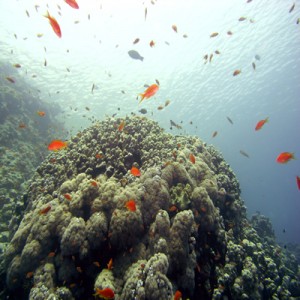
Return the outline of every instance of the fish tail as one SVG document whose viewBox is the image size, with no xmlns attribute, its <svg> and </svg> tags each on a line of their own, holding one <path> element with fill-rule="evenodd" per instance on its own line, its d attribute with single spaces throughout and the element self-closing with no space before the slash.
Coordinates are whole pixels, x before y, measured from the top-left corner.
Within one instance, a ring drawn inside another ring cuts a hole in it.
<svg viewBox="0 0 300 300">
<path fill-rule="evenodd" d="M 48 9 L 47 12 L 44 16 L 45 17 L 49 19 L 50 19 L 50 15 Z"/>
<path fill-rule="evenodd" d="M 145 96 L 142 92 L 141 94 L 138 95 L 142 97 L 141 98 L 139 102 L 139 104 L 144 100 Z"/>
</svg>

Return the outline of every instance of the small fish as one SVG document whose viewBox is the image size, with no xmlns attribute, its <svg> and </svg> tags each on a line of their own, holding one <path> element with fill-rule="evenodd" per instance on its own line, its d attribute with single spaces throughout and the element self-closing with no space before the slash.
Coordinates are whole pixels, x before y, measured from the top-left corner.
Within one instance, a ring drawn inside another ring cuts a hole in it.
<svg viewBox="0 0 300 300">
<path fill-rule="evenodd" d="M 260 55 L 256 54 L 255 57 L 255 59 L 259 61 L 261 59 Z"/>
<path fill-rule="evenodd" d="M 93 263 L 96 267 L 100 268 L 100 263 L 98 261 L 94 261 Z"/>
<path fill-rule="evenodd" d="M 112 270 L 113 266 L 113 259 L 111 258 L 108 263 L 107 265 L 107 269 L 110 270 Z"/>
<path fill-rule="evenodd" d="M 256 70 L 256 65 L 253 61 L 252 64 L 253 70 Z"/>
<path fill-rule="evenodd" d="M 245 151 L 241 150 L 240 149 L 240 154 L 248 158 L 250 158 L 250 157 Z"/>
<path fill-rule="evenodd" d="M 190 152 L 189 159 L 194 165 L 196 160 L 195 156 L 191 153 Z"/>
<path fill-rule="evenodd" d="M 130 200 L 126 202 L 125 205 L 126 208 L 131 211 L 136 211 L 136 204 L 134 200 Z"/>
<path fill-rule="evenodd" d="M 6 78 L 9 82 L 14 83 L 15 83 L 15 80 L 11 77 L 7 76 Z"/>
<path fill-rule="evenodd" d="M 43 111 L 37 111 L 37 115 L 41 117 L 43 117 L 47 114 Z"/>
<path fill-rule="evenodd" d="M 177 212 L 178 210 L 177 206 L 175 205 L 173 205 L 169 207 L 169 211 L 172 212 Z"/>
<path fill-rule="evenodd" d="M 51 209 L 52 208 L 51 205 L 49 205 L 39 211 L 40 216 L 41 215 L 44 215 L 48 213 Z"/>
<path fill-rule="evenodd" d="M 295 7 L 295 2 L 291 7 L 289 11 L 290 14 L 294 9 Z"/>
<path fill-rule="evenodd" d="M 177 33 L 177 26 L 176 25 L 172 25 L 172 29 Z"/>
<path fill-rule="evenodd" d="M 88 111 L 90 111 L 90 108 L 86 106 L 85 109 Z"/>
<path fill-rule="evenodd" d="M 139 169 L 133 166 L 130 171 L 133 176 L 137 177 L 141 176 L 141 173 Z"/>
<path fill-rule="evenodd" d="M 26 13 L 27 17 L 30 17 L 30 15 L 28 11 L 26 9 Z"/>
<path fill-rule="evenodd" d="M 66 200 L 71 201 L 72 200 L 72 196 L 68 193 L 67 193 L 63 195 Z"/>
<path fill-rule="evenodd" d="M 98 152 L 95 156 L 95 158 L 99 159 L 103 158 L 103 155 L 99 153 Z"/>
<path fill-rule="evenodd" d="M 77 0 L 64 0 L 65 2 L 73 8 L 76 9 L 80 8 L 79 7 L 76 1 Z"/>
<path fill-rule="evenodd" d="M 95 88 L 95 84 L 93 83 L 91 91 L 92 95 Z"/>
<path fill-rule="evenodd" d="M 144 17 L 145 15 L 145 19 L 146 21 L 147 13 L 147 8 L 145 8 Z"/>
<path fill-rule="evenodd" d="M 268 118 L 259 121 L 256 125 L 255 129 L 256 131 L 261 129 L 264 125 L 264 124 L 268 122 L 269 118 L 267 117 Z"/>
<path fill-rule="evenodd" d="M 160 83 L 158 79 L 155 79 L 155 82 L 158 83 L 156 84 L 160 86 Z"/>
<path fill-rule="evenodd" d="M 44 35 L 42 33 L 38 33 L 37 36 L 39 38 L 40 38 Z"/>
<path fill-rule="evenodd" d="M 56 255 L 55 251 L 53 251 L 49 253 L 48 256 L 49 257 L 54 257 Z"/>
<path fill-rule="evenodd" d="M 44 63 L 45 68 L 47 65 L 47 60 L 45 58 Z"/>
<path fill-rule="evenodd" d="M 206 60 L 208 59 L 208 54 L 205 54 L 207 55 L 203 55 L 205 56 L 203 57 L 205 61 Z"/>
<path fill-rule="evenodd" d="M 129 52 L 128 50 L 128 55 L 132 58 L 134 59 L 143 61 L 144 59 L 145 58 L 141 56 L 138 52 L 134 50 L 130 50 Z"/>
<path fill-rule="evenodd" d="M 220 51 L 219 50 L 215 50 L 215 54 L 219 55 L 220 53 Z"/>
<path fill-rule="evenodd" d="M 161 105 L 157 107 L 157 110 L 163 110 L 164 108 L 165 107 Z"/>
<path fill-rule="evenodd" d="M 287 152 L 284 152 L 280 153 L 276 159 L 277 163 L 286 163 L 292 159 L 295 159 L 295 157 L 293 153 Z"/>
<path fill-rule="evenodd" d="M 210 53 L 209 62 L 211 62 L 213 57 L 213 52 L 211 55 Z"/>
<path fill-rule="evenodd" d="M 96 181 L 95 180 L 91 180 L 91 182 L 90 182 L 92 186 L 97 187 L 98 185 Z"/>
<path fill-rule="evenodd" d="M 66 148 L 67 146 L 67 142 L 66 142 L 59 140 L 53 140 L 48 146 L 48 150 L 53 151 L 58 151 Z"/>
<path fill-rule="evenodd" d="M 232 124 L 233 124 L 233 120 L 232 122 L 231 118 L 229 118 L 228 116 L 226 117 L 228 121 Z"/>
<path fill-rule="evenodd" d="M 82 273 L 83 272 L 81 267 L 77 266 L 79 267 L 76 267 L 77 272 Z"/>
<path fill-rule="evenodd" d="M 233 72 L 233 76 L 236 76 L 240 74 L 242 72 L 240 71 L 242 70 L 238 69 Z"/>
<path fill-rule="evenodd" d="M 212 38 L 218 36 L 219 33 L 218 32 L 214 32 L 209 36 Z"/>
<path fill-rule="evenodd" d="M 171 101 L 170 100 L 166 100 L 165 103 L 165 107 L 169 105 Z"/>
<path fill-rule="evenodd" d="M 29 279 L 33 277 L 34 273 L 35 272 L 29 271 L 31 272 L 26 273 L 26 278 Z"/>
<path fill-rule="evenodd" d="M 298 18 L 296 22 L 297 26 L 300 22 L 300 18 Z"/>
<path fill-rule="evenodd" d="M 14 64 L 13 63 L 13 67 L 17 68 L 21 68 L 21 65 L 18 63 Z"/>
<path fill-rule="evenodd" d="M 174 296 L 173 300 L 181 300 L 182 298 L 182 293 L 178 290 L 177 290 L 174 295 Z"/>
<path fill-rule="evenodd" d="M 183 38 L 187 38 L 189 36 L 187 34 L 183 34 Z"/>
<path fill-rule="evenodd" d="M 218 131 L 214 131 L 212 135 L 212 138 L 216 137 L 218 133 Z"/>
<path fill-rule="evenodd" d="M 296 180 L 299 191 L 300 189 L 300 176 L 296 176 Z"/>
<path fill-rule="evenodd" d="M 54 17 L 50 16 L 49 12 L 47 10 L 47 15 L 44 15 L 44 17 L 46 17 L 48 19 L 53 30 L 58 37 L 61 38 L 62 35 L 60 27 L 58 23 Z"/>
<path fill-rule="evenodd" d="M 94 296 L 97 296 L 106 300 L 114 299 L 115 295 L 114 297 L 114 291 L 110 288 L 106 288 L 102 289 L 96 288 L 96 294 L 95 292 Z"/>
<path fill-rule="evenodd" d="M 142 114 L 147 114 L 147 110 L 146 109 L 142 109 L 138 111 Z"/>
<path fill-rule="evenodd" d="M 19 128 L 23 128 L 22 129 L 27 127 L 25 123 L 19 123 Z"/>
<path fill-rule="evenodd" d="M 154 47 L 155 45 L 155 43 L 152 39 L 149 44 L 151 46 L 149 47 Z"/>
<path fill-rule="evenodd" d="M 137 38 L 133 41 L 133 44 L 137 44 L 140 40 L 141 39 Z"/>
<path fill-rule="evenodd" d="M 118 128 L 118 131 L 123 131 L 125 124 L 125 120 L 122 120 Z"/>
<path fill-rule="evenodd" d="M 153 84 L 147 88 L 144 92 L 140 94 L 141 98 L 141 101 L 140 99 L 139 104 L 146 98 L 147 99 L 151 97 L 156 94 L 156 93 L 159 89 L 159 86 L 157 84 Z"/>
<path fill-rule="evenodd" d="M 246 20 L 246 17 L 241 17 L 237 20 L 239 21 L 243 21 Z"/>
<path fill-rule="evenodd" d="M 232 31 L 227 31 L 227 35 L 232 35 L 233 34 Z"/>
</svg>

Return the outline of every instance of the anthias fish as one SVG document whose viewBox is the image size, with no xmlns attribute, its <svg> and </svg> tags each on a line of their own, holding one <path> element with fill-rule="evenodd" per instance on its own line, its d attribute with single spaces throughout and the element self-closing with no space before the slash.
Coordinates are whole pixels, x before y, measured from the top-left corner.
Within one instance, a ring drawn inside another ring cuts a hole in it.
<svg viewBox="0 0 300 300">
<path fill-rule="evenodd" d="M 114 299 L 114 291 L 110 288 L 106 288 L 102 289 L 96 288 L 96 294 L 95 292 L 94 296 L 99 297 L 106 300 Z"/>
<path fill-rule="evenodd" d="M 256 131 L 261 129 L 264 125 L 264 124 L 268 122 L 269 118 L 267 117 L 268 118 L 259 121 L 256 125 L 255 129 Z"/>
<path fill-rule="evenodd" d="M 126 208 L 130 211 L 136 211 L 136 204 L 134 200 L 130 200 L 125 203 Z"/>
<path fill-rule="evenodd" d="M 58 151 L 66 148 L 67 146 L 67 142 L 59 140 L 53 140 L 48 146 L 48 150 L 53 151 Z"/>
<path fill-rule="evenodd" d="M 159 85 L 155 84 L 153 84 L 147 88 L 144 92 L 140 94 L 141 98 L 140 102 L 138 103 L 141 103 L 145 98 L 147 99 L 151 97 L 156 94 L 156 93 L 159 89 Z"/>
<path fill-rule="evenodd" d="M 48 19 L 53 30 L 58 37 L 61 38 L 62 35 L 60 27 L 58 23 L 54 17 L 50 16 L 49 12 L 47 10 L 47 15 L 44 16 Z"/>
<path fill-rule="evenodd" d="M 293 153 L 287 152 L 283 152 L 281 153 L 280 153 L 276 159 L 277 162 L 280 163 L 286 163 L 292 159 L 295 159 L 295 157 Z"/>
<path fill-rule="evenodd" d="M 139 169 L 133 166 L 130 171 L 133 176 L 137 177 L 141 176 L 141 173 Z"/>
<path fill-rule="evenodd" d="M 299 190 L 300 190 L 300 176 L 296 176 L 297 185 Z"/>
<path fill-rule="evenodd" d="M 65 2 L 73 8 L 76 9 L 80 8 L 79 7 L 76 1 L 77 0 L 65 0 Z"/>
</svg>

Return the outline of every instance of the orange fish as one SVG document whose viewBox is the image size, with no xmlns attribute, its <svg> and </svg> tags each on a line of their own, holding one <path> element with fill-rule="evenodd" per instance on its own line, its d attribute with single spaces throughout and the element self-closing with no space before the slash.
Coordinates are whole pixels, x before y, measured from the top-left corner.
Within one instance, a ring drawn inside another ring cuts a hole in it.
<svg viewBox="0 0 300 300">
<path fill-rule="evenodd" d="M 174 295 L 174 299 L 173 297 L 174 300 L 178 300 L 182 299 L 182 293 L 178 290 L 177 290 Z"/>
<path fill-rule="evenodd" d="M 113 259 L 111 258 L 108 263 L 107 265 L 107 269 L 110 270 L 112 270 L 113 266 Z"/>
<path fill-rule="evenodd" d="M 102 289 L 96 288 L 96 294 L 95 292 L 94 296 L 97 296 L 106 300 L 114 299 L 114 291 L 110 288 L 106 288 Z"/>
<path fill-rule="evenodd" d="M 196 159 L 194 155 L 191 153 L 190 152 L 189 158 L 192 163 L 195 164 Z"/>
<path fill-rule="evenodd" d="M 211 38 L 215 37 L 220 33 L 216 32 L 213 32 L 210 36 Z"/>
<path fill-rule="evenodd" d="M 69 202 L 72 198 L 72 197 L 69 193 L 65 193 L 67 194 L 64 194 L 65 199 L 69 200 Z"/>
<path fill-rule="evenodd" d="M 98 152 L 95 156 L 95 158 L 99 159 L 103 158 L 103 155 L 99 153 Z"/>
<path fill-rule="evenodd" d="M 37 114 L 42 117 L 44 117 L 46 113 L 43 111 L 37 111 Z"/>
<path fill-rule="evenodd" d="M 137 177 L 141 176 L 141 173 L 139 169 L 133 166 L 130 171 L 133 176 Z"/>
<path fill-rule="evenodd" d="M 74 0 L 66 0 L 64 1 L 72 7 L 72 8 L 76 9 L 80 8 L 79 7 L 76 1 Z"/>
<path fill-rule="evenodd" d="M 144 92 L 140 94 L 141 98 L 140 102 L 138 103 L 141 103 L 144 99 L 145 98 L 147 99 L 154 95 L 155 95 L 155 94 L 159 89 L 159 85 L 155 84 L 153 84 L 147 88 Z"/>
<path fill-rule="evenodd" d="M 132 211 L 136 211 L 136 205 L 134 200 L 131 200 L 127 201 L 125 205 L 128 210 Z"/>
<path fill-rule="evenodd" d="M 18 63 L 17 63 L 12 66 L 16 68 L 21 68 L 21 65 Z"/>
<path fill-rule="evenodd" d="M 26 128 L 26 124 L 24 123 L 20 123 L 19 126 L 19 128 L 23 128 L 21 129 Z"/>
<path fill-rule="evenodd" d="M 292 159 L 295 159 L 294 154 L 289 152 L 284 152 L 280 153 L 276 159 L 277 162 L 280 163 L 286 163 Z"/>
<path fill-rule="evenodd" d="M 246 20 L 246 17 L 240 17 L 238 21 L 242 21 Z"/>
<path fill-rule="evenodd" d="M 299 190 L 300 190 L 300 177 L 298 176 L 296 176 L 297 185 Z"/>
<path fill-rule="evenodd" d="M 149 44 L 151 46 L 149 47 L 154 47 L 155 45 L 155 43 L 152 39 Z"/>
<path fill-rule="evenodd" d="M 51 25 L 53 30 L 60 39 L 61 37 L 62 36 L 60 27 L 58 23 L 54 17 L 50 16 L 49 12 L 47 10 L 47 15 L 44 16 L 49 19 L 50 25 Z"/>
<path fill-rule="evenodd" d="M 40 216 L 41 215 L 44 215 L 48 213 L 51 209 L 51 205 L 49 205 L 39 211 Z"/>
<path fill-rule="evenodd" d="M 97 187 L 98 186 L 96 181 L 94 180 L 92 180 L 91 183 L 92 186 Z"/>
<path fill-rule="evenodd" d="M 172 212 L 177 212 L 178 210 L 177 206 L 175 205 L 173 205 L 169 207 L 169 211 Z"/>
<path fill-rule="evenodd" d="M 172 25 L 172 29 L 177 33 L 177 26 L 176 25 Z"/>
<path fill-rule="evenodd" d="M 125 125 L 125 121 L 123 119 L 118 128 L 118 131 L 122 131 L 123 130 Z"/>
<path fill-rule="evenodd" d="M 7 80 L 12 83 L 15 83 L 15 80 L 11 77 L 7 76 L 9 77 L 6 77 Z"/>
<path fill-rule="evenodd" d="M 233 72 L 233 76 L 236 76 L 240 74 L 241 72 L 242 71 L 238 69 Z"/>
<path fill-rule="evenodd" d="M 55 252 L 53 251 L 54 252 L 50 252 L 48 255 L 48 257 L 54 257 L 55 256 Z"/>
<path fill-rule="evenodd" d="M 266 119 L 262 120 L 259 121 L 256 125 L 255 129 L 256 131 L 261 129 L 264 125 L 266 123 L 267 123 L 269 118 L 267 117 Z"/>
<path fill-rule="evenodd" d="M 53 140 L 48 146 L 48 150 L 53 151 L 58 151 L 63 149 L 67 147 L 67 142 L 66 142 L 59 140 Z"/>
<path fill-rule="evenodd" d="M 26 275 L 27 280 L 28 279 L 33 277 L 34 273 L 35 272 L 30 271 L 32 272 L 28 272 Z"/>
<path fill-rule="evenodd" d="M 100 263 L 98 261 L 94 261 L 93 263 L 95 266 L 100 268 Z"/>
</svg>

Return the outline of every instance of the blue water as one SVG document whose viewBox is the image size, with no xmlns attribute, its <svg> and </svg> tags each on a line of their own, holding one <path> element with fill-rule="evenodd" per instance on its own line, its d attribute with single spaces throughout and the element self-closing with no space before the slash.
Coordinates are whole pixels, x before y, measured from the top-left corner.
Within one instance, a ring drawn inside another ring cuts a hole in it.
<svg viewBox="0 0 300 300">
<path fill-rule="evenodd" d="M 300 176 L 300 125 L 300 86 L 299 82 L 300 56 L 299 38 L 300 26 L 295 23 L 300 16 L 300 2 L 296 1 L 295 9 L 288 13 L 294 1 L 253 0 L 250 4 L 240 0 L 193 1 L 159 0 L 150 2 L 134 0 L 126 1 L 109 0 L 105 1 L 78 1 L 80 9 L 75 11 L 63 1 L 30 1 L 0 0 L 0 25 L 1 47 L 0 60 L 11 64 L 21 63 L 15 85 L 19 86 L 18 79 L 26 82 L 30 91 L 38 93 L 40 98 L 63 108 L 65 113 L 58 115 L 72 134 L 90 125 L 90 117 L 102 119 L 107 115 L 125 116 L 142 108 L 148 109 L 148 115 L 169 131 L 170 119 L 178 123 L 182 122 L 183 130 L 171 131 L 177 134 L 188 134 L 197 135 L 220 150 L 238 177 L 249 216 L 257 211 L 271 218 L 279 242 L 300 242 L 299 232 L 300 194 L 296 184 L 296 175 Z M 137 95 L 145 90 L 144 85 L 154 83 L 156 78 L 160 81 L 160 89 L 156 96 L 138 105 Z M 62 39 L 56 37 L 44 15 L 47 11 L 56 18 L 62 28 Z M 294 152 L 297 159 L 285 165 L 278 165 L 275 160 L 278 154 L 284 151 Z M 136 50 L 145 58 L 143 62 L 128 57 L 128 50 Z M 258 133 L 254 130 L 256 122 L 269 116 L 269 121 Z M 172 102 L 161 112 L 156 109 L 168 99 Z M 204 55 L 214 53 L 211 63 L 204 64 Z M 240 149 L 249 154 L 250 159 L 240 155 Z M 233 71 L 241 68 L 241 74 L 233 77 Z M 220 33 L 216 38 L 209 38 L 212 32 Z M 174 23 L 178 27 L 178 34 L 171 27 Z M 156 42 L 153 48 L 148 45 L 152 39 Z M 140 43 L 133 45 L 135 38 L 140 38 Z M 242 22 L 237 21 L 242 16 L 248 18 Z M 213 131 L 218 131 L 217 137 L 212 138 Z M 233 125 L 228 122 L 227 116 L 233 120 Z M 256 71 L 252 67 L 252 62 L 256 63 Z M 220 51 L 220 55 L 214 54 L 215 49 Z M 233 32 L 232 37 L 227 34 L 228 30 Z M 145 7 L 147 7 L 147 17 L 145 21 Z M 97 87 L 90 93 L 94 83 Z M 259 54 L 260 60 L 254 58 Z M 0 74 L 5 77 L 11 74 Z"/>
</svg>

